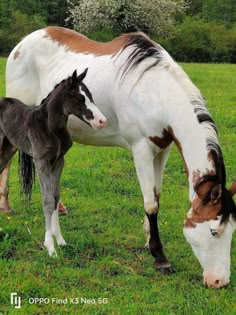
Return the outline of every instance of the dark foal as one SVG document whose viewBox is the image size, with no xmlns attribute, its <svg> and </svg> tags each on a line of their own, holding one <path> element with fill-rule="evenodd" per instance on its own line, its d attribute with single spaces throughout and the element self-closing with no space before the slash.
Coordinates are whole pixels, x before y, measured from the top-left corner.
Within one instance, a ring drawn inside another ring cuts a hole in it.
<svg viewBox="0 0 236 315">
<path fill-rule="evenodd" d="M 32 157 L 40 182 L 41 190 L 43 198 L 43 208 L 45 216 L 46 226 L 45 240 L 44 244 L 50 255 L 56 255 L 54 244 L 53 236 L 56 238 L 58 245 L 65 245 L 66 243 L 62 236 L 59 223 L 57 207 L 60 195 L 60 179 L 64 163 L 64 156 L 72 145 L 72 141 L 67 128 L 68 115 L 73 114 L 95 129 L 99 129 L 105 126 L 106 120 L 93 102 L 92 96 L 85 84 L 82 82 L 86 75 L 87 69 L 83 73 L 78 76 L 75 69 L 73 75 L 55 86 L 54 90 L 43 100 L 40 106 L 36 107 L 31 107 L 27 106 L 17 99 L 11 98 L 2 98 L 0 101 L 0 172 L 2 172 L 10 159 L 18 149 Z M 28 172 L 22 172 L 23 175 Z"/>
</svg>

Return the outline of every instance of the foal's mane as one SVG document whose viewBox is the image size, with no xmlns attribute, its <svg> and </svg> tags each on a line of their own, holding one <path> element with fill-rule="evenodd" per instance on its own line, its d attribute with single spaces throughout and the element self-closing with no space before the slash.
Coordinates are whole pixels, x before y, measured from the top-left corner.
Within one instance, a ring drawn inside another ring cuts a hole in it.
<svg viewBox="0 0 236 315">
<path fill-rule="evenodd" d="M 40 106 L 43 105 L 48 102 L 48 101 L 52 94 L 58 87 L 62 85 L 67 81 L 71 79 L 72 75 L 71 74 L 68 78 L 64 79 L 60 82 L 55 85 L 51 92 L 49 92 L 49 94 L 41 101 Z M 81 81 L 80 83 L 79 81 L 80 88 L 81 86 L 82 91 L 84 91 L 84 92 L 91 102 L 94 102 L 93 99 L 92 95 L 90 91 L 85 84 Z"/>
<path fill-rule="evenodd" d="M 48 102 L 48 101 L 52 94 L 57 88 L 63 84 L 64 84 L 64 82 L 68 80 L 71 76 L 67 78 L 62 80 L 61 82 L 57 83 L 54 87 L 50 93 L 49 91 L 49 94 L 41 101 L 40 106 Z"/>
</svg>

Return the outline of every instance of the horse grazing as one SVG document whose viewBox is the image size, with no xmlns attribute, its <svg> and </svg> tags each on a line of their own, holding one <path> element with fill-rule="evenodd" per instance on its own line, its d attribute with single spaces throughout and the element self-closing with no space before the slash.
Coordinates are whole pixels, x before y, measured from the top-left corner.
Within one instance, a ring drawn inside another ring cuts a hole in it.
<svg viewBox="0 0 236 315">
<path fill-rule="evenodd" d="M 53 89 L 52 82 L 58 82 L 67 76 L 75 66 L 78 70 L 87 65 L 90 69 L 86 82 L 92 91 L 97 105 L 110 122 L 100 133 L 93 132 L 85 124 L 74 117 L 69 117 L 68 127 L 73 139 L 80 143 L 94 145 L 119 146 L 127 149 L 132 152 L 143 197 L 146 216 L 144 227 L 151 252 L 155 259 L 155 269 L 166 272 L 173 270 L 164 253 L 158 231 L 157 219 L 159 208 L 159 200 L 164 168 L 172 143 L 176 144 L 183 158 L 189 185 L 190 208 L 184 223 L 184 233 L 203 269 L 204 284 L 216 288 L 228 284 L 230 276 L 230 253 L 232 233 L 235 229 L 236 209 L 232 196 L 236 191 L 235 183 L 231 186 L 230 190 L 226 190 L 226 179 L 224 162 L 218 139 L 216 126 L 206 107 L 201 94 L 183 71 L 163 48 L 142 33 L 132 33 L 123 35 L 107 43 L 93 41 L 74 31 L 58 27 L 48 27 L 32 33 L 23 39 L 13 50 L 8 59 L 6 73 L 7 96 L 15 96 L 30 106 L 45 97 Z"/>
<path fill-rule="evenodd" d="M 67 130 L 67 125 L 68 117 L 72 114 L 79 118 L 95 129 L 99 129 L 105 126 L 106 120 L 105 118 L 93 103 L 92 95 L 82 81 L 86 75 L 87 69 L 77 77 L 77 70 L 73 71 L 73 75 L 56 85 L 52 92 L 43 100 L 40 106 L 27 106 L 17 99 L 11 98 L 4 98 L 0 100 L 0 173 L 18 148 L 32 158 L 39 177 L 41 189 L 43 197 L 43 208 L 45 216 L 46 227 L 45 240 L 44 244 L 50 255 L 56 254 L 54 246 L 53 235 L 56 238 L 58 245 L 66 245 L 61 233 L 58 216 L 57 205 L 59 200 L 60 192 L 59 184 L 64 162 L 64 156 L 72 145 L 72 140 L 70 135 Z M 25 162 L 22 167 L 28 167 L 20 173 L 24 176 L 23 181 L 25 190 L 29 195 L 32 184 L 32 167 L 29 160 L 24 154 L 23 161 Z M 88 99 L 90 104 L 86 105 Z"/>
</svg>

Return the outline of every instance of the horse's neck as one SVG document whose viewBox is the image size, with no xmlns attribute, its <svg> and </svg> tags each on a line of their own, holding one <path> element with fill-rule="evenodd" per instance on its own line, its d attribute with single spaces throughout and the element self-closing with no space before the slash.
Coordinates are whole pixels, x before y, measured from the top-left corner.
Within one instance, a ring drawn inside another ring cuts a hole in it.
<svg viewBox="0 0 236 315">
<path fill-rule="evenodd" d="M 217 172 L 213 158 L 209 148 L 209 139 L 213 139 L 214 143 L 218 144 L 217 136 L 213 128 L 209 124 L 208 128 L 204 127 L 204 124 L 200 124 L 197 120 L 194 112 L 190 111 L 189 113 L 183 113 L 178 116 L 178 113 L 175 114 L 171 124 L 168 127 L 168 131 L 172 136 L 182 156 L 188 178 L 189 186 L 189 197 L 191 201 L 194 196 L 194 188 L 199 181 L 206 175 L 214 176 Z M 193 105 L 189 104 L 190 108 Z"/>
<path fill-rule="evenodd" d="M 189 196 L 191 201 L 194 197 L 194 187 L 204 175 L 216 175 L 217 170 L 211 152 L 212 147 L 218 147 L 218 140 L 216 132 L 216 128 L 204 104 L 204 101 L 200 93 L 180 67 L 171 60 L 166 59 L 166 66 L 163 62 L 163 68 L 158 66 L 150 72 L 150 76 L 146 75 L 150 86 L 153 86 L 154 91 L 159 91 L 160 96 L 156 97 L 154 107 L 158 101 L 161 105 L 159 115 L 162 114 L 168 132 L 172 137 L 177 145 L 183 159 L 188 177 L 189 187 Z M 146 85 L 146 90 L 150 87 Z"/>
</svg>

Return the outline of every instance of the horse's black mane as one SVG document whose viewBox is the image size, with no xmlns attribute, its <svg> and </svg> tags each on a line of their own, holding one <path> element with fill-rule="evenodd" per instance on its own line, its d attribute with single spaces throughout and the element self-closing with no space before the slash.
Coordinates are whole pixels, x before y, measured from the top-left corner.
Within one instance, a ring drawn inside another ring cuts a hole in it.
<svg viewBox="0 0 236 315">
<path fill-rule="evenodd" d="M 151 57 L 157 60 L 151 65 L 151 67 L 159 63 L 160 59 L 161 61 L 160 47 L 147 36 L 143 33 L 132 33 L 127 36 L 129 36 L 127 41 L 122 50 L 121 53 L 128 48 L 132 46 L 134 48 L 129 55 L 123 69 L 123 76 L 127 75 L 126 74 L 137 66 L 144 60 L 150 57 Z"/>
<path fill-rule="evenodd" d="M 215 175 L 207 174 L 200 178 L 200 179 L 195 186 L 194 189 L 197 192 L 199 188 L 203 183 L 208 182 L 212 182 L 213 184 L 212 188 L 205 195 L 202 200 L 202 204 L 205 205 L 211 201 L 211 195 L 212 191 L 215 187 L 220 185 L 222 191 L 221 196 L 221 200 L 222 208 L 218 214 L 222 216 L 221 219 L 221 224 L 228 222 L 230 214 L 236 222 L 236 206 L 233 199 L 232 195 L 229 190 L 226 189 L 226 174 L 223 156 L 220 146 L 211 139 L 207 139 L 207 145 L 209 153 L 214 164 L 215 165 L 216 173 Z"/>
<path fill-rule="evenodd" d="M 213 182 L 212 188 L 205 195 L 202 200 L 202 204 L 205 205 L 211 200 L 211 196 L 212 190 L 215 187 L 220 185 L 222 192 L 221 199 L 222 207 L 218 215 L 222 215 L 221 223 L 227 222 L 231 213 L 233 217 L 236 221 L 236 206 L 234 202 L 231 194 L 226 188 L 226 173 L 224 161 L 222 151 L 218 143 L 218 130 L 214 121 L 212 117 L 205 106 L 205 102 L 201 95 L 196 95 L 196 98 L 191 100 L 191 104 L 193 105 L 196 116 L 199 123 L 202 124 L 206 131 L 207 136 L 206 140 L 206 144 L 208 153 L 208 157 L 212 162 L 214 166 L 216 171 L 216 175 L 208 174 L 202 176 L 196 184 L 194 188 L 195 192 L 198 192 L 199 187 L 204 183 L 209 182 Z"/>
</svg>

